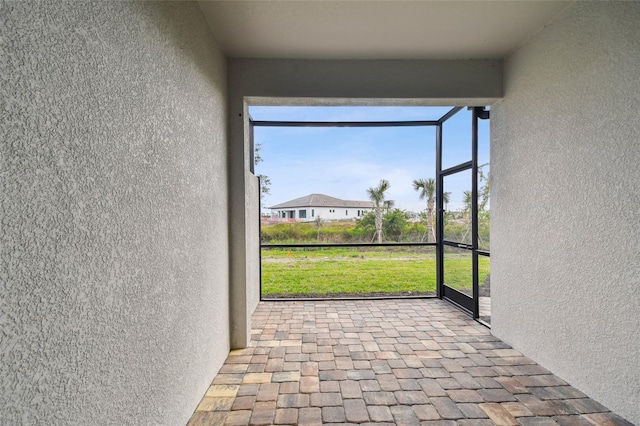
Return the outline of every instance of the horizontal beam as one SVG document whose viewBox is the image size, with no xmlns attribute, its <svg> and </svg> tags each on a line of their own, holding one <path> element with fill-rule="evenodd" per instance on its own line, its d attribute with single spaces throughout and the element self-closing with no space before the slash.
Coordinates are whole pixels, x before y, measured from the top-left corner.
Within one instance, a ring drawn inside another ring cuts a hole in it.
<svg viewBox="0 0 640 426">
<path fill-rule="evenodd" d="M 432 126 L 437 126 L 439 122 L 431 120 L 424 120 L 420 121 L 379 121 L 375 122 L 363 121 L 293 121 L 252 121 L 253 126 L 258 127 L 362 127 L 409 127 Z"/>
<path fill-rule="evenodd" d="M 467 161 L 469 162 L 462 163 L 460 164 L 441 171 L 440 175 L 444 177 L 460 172 L 465 171 L 472 168 L 472 161 Z"/>
<path fill-rule="evenodd" d="M 301 248 L 346 247 L 385 247 L 408 246 L 431 246 L 435 247 L 438 243 L 420 242 L 413 243 L 409 242 L 391 242 L 389 243 L 337 243 L 315 244 L 261 244 L 261 248 Z"/>
<path fill-rule="evenodd" d="M 453 116 L 458 112 L 464 108 L 462 107 L 454 107 L 448 112 L 438 120 L 438 124 L 440 125 L 447 121 L 447 120 Z"/>
</svg>

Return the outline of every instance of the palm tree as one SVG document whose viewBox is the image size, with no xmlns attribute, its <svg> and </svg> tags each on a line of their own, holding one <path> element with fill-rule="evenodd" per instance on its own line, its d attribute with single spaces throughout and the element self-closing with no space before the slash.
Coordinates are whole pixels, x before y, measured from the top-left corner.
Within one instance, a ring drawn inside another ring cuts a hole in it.
<svg viewBox="0 0 640 426">
<path fill-rule="evenodd" d="M 434 227 L 435 199 L 436 184 L 433 178 L 427 179 L 417 179 L 413 181 L 413 186 L 414 190 L 419 191 L 419 199 L 427 199 L 427 242 L 432 242 L 436 240 Z"/>
<path fill-rule="evenodd" d="M 376 232 L 374 238 L 377 236 L 378 243 L 382 243 L 382 212 L 383 208 L 388 208 L 392 205 L 392 201 L 385 201 L 385 192 L 389 189 L 390 185 L 388 181 L 384 179 L 381 179 L 377 187 L 371 187 L 367 189 L 367 192 L 370 200 L 374 203 L 375 221 Z"/>
<path fill-rule="evenodd" d="M 443 229 L 445 229 L 447 224 L 448 216 L 447 217 L 448 203 L 450 202 L 451 192 L 444 192 L 443 195 L 443 213 L 442 217 L 443 225 Z"/>
<path fill-rule="evenodd" d="M 467 190 L 463 191 L 463 213 L 467 215 L 470 219 L 471 214 L 473 197 L 472 196 L 472 192 L 470 191 L 465 191 Z"/>
<path fill-rule="evenodd" d="M 472 225 L 472 211 L 473 197 L 471 191 L 463 191 L 463 215 L 466 220 L 465 231 L 461 241 L 467 243 L 466 239 L 471 231 Z"/>
<path fill-rule="evenodd" d="M 444 191 L 443 196 L 444 209 L 447 210 L 448 204 L 450 202 L 450 198 L 451 192 L 445 192 Z"/>
</svg>

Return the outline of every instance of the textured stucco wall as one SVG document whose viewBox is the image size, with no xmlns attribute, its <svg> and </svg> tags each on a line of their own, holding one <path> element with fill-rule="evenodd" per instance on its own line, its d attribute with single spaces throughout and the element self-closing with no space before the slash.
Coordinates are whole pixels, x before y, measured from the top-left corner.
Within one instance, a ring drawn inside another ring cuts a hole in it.
<svg viewBox="0 0 640 426">
<path fill-rule="evenodd" d="M 249 145 L 247 120 L 247 103 L 278 105 L 302 104 L 347 105 L 403 105 L 410 104 L 433 105 L 487 105 L 502 96 L 502 60 L 439 61 L 419 60 L 305 60 L 236 58 L 228 60 L 229 90 L 230 179 L 231 215 L 231 289 L 232 347 L 245 347 L 250 335 L 250 317 L 259 299 L 259 239 L 257 233 L 258 194 L 253 190 L 249 168 Z"/>
<path fill-rule="evenodd" d="M 198 6 L 192 3 L 124 2 L 0 2 L 0 133 L 1 253 L 0 286 L 0 424 L 185 424 L 229 350 L 226 103 L 226 61 L 218 51 Z"/>
<path fill-rule="evenodd" d="M 640 226 L 640 114 L 640 3 L 608 2 L 577 2 L 505 61 L 505 97 L 492 109 L 492 329 L 494 333 L 572 384 L 634 423 L 640 424 Z"/>
<path fill-rule="evenodd" d="M 249 172 L 246 177 L 247 187 L 247 204 L 245 208 L 246 234 L 246 246 L 253 251 L 249 253 L 249 259 L 257 259 L 257 263 L 252 261 L 246 263 L 247 282 L 259 286 L 260 278 L 260 266 L 259 262 L 260 254 L 260 228 L 259 224 L 260 216 L 259 200 L 260 194 L 259 179 Z M 245 308 L 249 318 L 250 324 L 251 315 L 257 306 L 260 299 L 260 295 L 259 291 L 252 291 L 247 293 L 245 300 Z M 254 286 L 249 288 L 255 289 Z"/>
<path fill-rule="evenodd" d="M 311 60 L 234 58 L 229 60 L 230 74 L 230 96 L 234 96 L 235 89 L 241 89 L 240 95 L 252 96 L 320 98 L 409 99 L 452 98 L 493 98 L 502 96 L 502 61 L 498 60 Z M 242 107 L 234 97 L 230 98 L 236 107 Z"/>
</svg>

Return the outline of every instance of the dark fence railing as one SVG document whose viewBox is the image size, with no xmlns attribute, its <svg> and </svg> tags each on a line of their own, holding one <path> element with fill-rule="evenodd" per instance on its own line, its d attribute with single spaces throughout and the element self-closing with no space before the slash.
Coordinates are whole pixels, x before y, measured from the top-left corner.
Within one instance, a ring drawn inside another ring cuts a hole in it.
<svg viewBox="0 0 640 426">
<path fill-rule="evenodd" d="M 335 247 L 384 247 L 413 246 L 435 246 L 438 244 L 434 242 L 388 242 L 386 243 L 321 243 L 315 244 L 307 243 L 261 244 L 261 248 L 312 248 Z"/>
</svg>

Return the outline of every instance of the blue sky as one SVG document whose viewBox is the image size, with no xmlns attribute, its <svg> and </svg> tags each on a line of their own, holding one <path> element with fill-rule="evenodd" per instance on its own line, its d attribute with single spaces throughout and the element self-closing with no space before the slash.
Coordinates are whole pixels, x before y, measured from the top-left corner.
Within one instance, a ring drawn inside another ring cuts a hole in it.
<svg viewBox="0 0 640 426">
<path fill-rule="evenodd" d="M 256 173 L 267 175 L 271 180 L 271 194 L 265 197 L 265 205 L 270 206 L 313 193 L 321 193 L 338 198 L 352 200 L 367 200 L 367 188 L 377 186 L 381 178 L 391 182 L 386 198 L 394 201 L 397 208 L 417 212 L 425 210 L 425 203 L 411 186 L 414 179 L 435 177 L 435 127 L 337 128 L 303 128 L 255 127 L 255 142 L 262 144 L 261 156 L 264 161 L 256 166 Z M 253 106 L 249 110 L 253 120 L 327 121 L 381 121 L 404 120 L 436 120 L 449 111 L 451 107 L 277 107 Z M 443 167 L 448 167 L 471 160 L 471 113 L 465 109 L 446 122 L 443 131 Z M 471 188 L 470 172 L 446 178 L 445 190 L 452 193 L 448 210 L 455 210 L 462 205 L 462 192 Z M 479 142 L 479 164 L 488 162 L 489 121 L 480 121 Z"/>
</svg>

